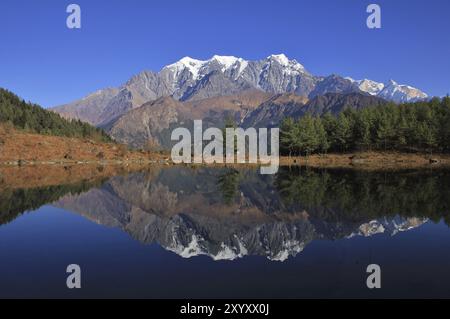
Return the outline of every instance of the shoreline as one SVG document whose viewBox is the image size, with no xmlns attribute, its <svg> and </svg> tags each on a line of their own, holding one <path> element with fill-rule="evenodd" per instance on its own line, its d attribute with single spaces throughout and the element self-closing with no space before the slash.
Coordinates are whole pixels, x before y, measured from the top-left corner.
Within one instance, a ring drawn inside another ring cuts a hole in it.
<svg viewBox="0 0 450 319">
<path fill-rule="evenodd" d="M 279 161 L 279 166 L 301 166 L 338 168 L 338 167 L 361 168 L 391 168 L 396 167 L 400 168 L 443 167 L 450 166 L 450 154 L 437 153 L 432 155 L 428 154 L 414 153 L 390 152 L 352 152 L 341 154 L 317 154 L 306 156 L 280 156 Z M 136 152 L 130 151 L 125 158 L 105 159 L 98 160 L 90 158 L 70 159 L 46 159 L 40 160 L 36 159 L 30 160 L 15 159 L 5 160 L 0 160 L 0 167 L 41 166 L 39 165 L 54 166 L 96 165 L 105 166 L 114 166 L 118 165 L 127 166 L 159 166 L 163 165 L 178 166 L 207 167 L 221 167 L 225 166 L 236 167 L 258 167 L 263 164 L 243 163 L 233 163 L 235 164 L 220 163 L 206 164 L 186 163 L 176 164 L 172 162 L 169 155 L 157 154 L 148 154 L 145 156 L 137 151 Z M 138 153 L 140 156 L 133 157 Z"/>
<path fill-rule="evenodd" d="M 290 157 L 286 156 L 280 157 L 280 166 L 287 166 L 291 165 L 317 167 L 341 168 L 345 167 L 350 168 L 368 169 L 415 168 L 446 167 L 450 167 L 450 154 L 445 154 L 437 153 L 432 155 L 428 154 L 418 153 L 390 152 L 353 152 L 342 154 L 331 154 L 321 155 L 315 154 L 307 157 L 303 156 L 299 157 Z"/>
<path fill-rule="evenodd" d="M 143 165 L 168 165 L 172 163 L 166 159 L 136 159 L 130 160 L 126 159 L 122 160 L 118 159 L 112 160 L 101 160 L 81 159 L 79 160 L 12 160 L 0 161 L 0 167 L 15 167 L 30 166 L 45 165 L 47 166 L 52 165 L 56 166 L 57 165 L 69 166 L 80 165 L 101 165 L 106 166 L 111 165 L 136 165 L 134 164 Z"/>
</svg>

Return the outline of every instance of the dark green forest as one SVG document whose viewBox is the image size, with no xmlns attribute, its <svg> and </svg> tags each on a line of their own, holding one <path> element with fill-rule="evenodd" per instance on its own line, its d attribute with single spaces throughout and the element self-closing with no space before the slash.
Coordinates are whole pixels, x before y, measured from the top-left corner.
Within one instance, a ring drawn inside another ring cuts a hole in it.
<svg viewBox="0 0 450 319">
<path fill-rule="evenodd" d="M 111 138 L 102 130 L 85 123 L 78 120 L 67 120 L 55 113 L 44 109 L 38 105 L 26 102 L 14 94 L 4 89 L 0 88 L 0 123 L 8 123 L 16 128 L 24 130 L 31 133 L 68 137 L 87 138 L 104 142 L 112 142 Z"/>
<path fill-rule="evenodd" d="M 280 150 L 283 155 L 306 155 L 314 153 L 362 151 L 373 151 L 432 152 L 450 152 L 450 96 L 441 99 L 437 98 L 428 101 L 400 104 L 389 103 L 383 106 L 369 107 L 359 110 L 348 108 L 336 116 L 329 113 L 322 116 L 307 115 L 297 120 L 286 118 L 282 123 L 280 129 Z"/>
</svg>

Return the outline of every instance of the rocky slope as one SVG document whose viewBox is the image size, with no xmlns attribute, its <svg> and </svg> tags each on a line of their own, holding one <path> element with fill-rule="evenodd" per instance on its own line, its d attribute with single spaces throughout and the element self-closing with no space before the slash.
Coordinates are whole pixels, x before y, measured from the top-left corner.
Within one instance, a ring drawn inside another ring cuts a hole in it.
<svg viewBox="0 0 450 319">
<path fill-rule="evenodd" d="M 123 116 L 108 124 L 104 127 L 115 140 L 136 148 L 146 148 L 156 150 L 162 145 L 166 145 L 163 140 L 170 140 L 170 129 L 172 125 L 181 121 L 180 112 L 184 105 L 170 97 L 164 97 L 147 103 L 142 106 L 127 113 Z"/>
<path fill-rule="evenodd" d="M 273 127 L 278 125 L 283 118 L 288 117 L 293 117 L 303 109 L 308 102 L 308 98 L 302 96 L 298 96 L 294 94 L 280 94 L 274 96 L 260 105 L 243 119 L 242 127 Z"/>
<path fill-rule="evenodd" d="M 170 149 L 173 143 L 170 138 L 173 128 L 182 126 L 192 130 L 193 124 L 193 120 L 202 119 L 204 128 L 211 127 L 223 127 L 227 119 L 237 123 L 241 123 L 245 117 L 258 107 L 263 102 L 270 98 L 272 95 L 256 90 L 250 90 L 237 95 L 209 98 L 196 101 L 180 102 L 170 97 L 165 97 L 149 102 L 138 108 L 131 110 L 125 114 L 105 125 L 102 127 L 117 141 L 129 145 L 135 148 L 145 148 L 154 150 L 163 149 Z"/>
<path fill-rule="evenodd" d="M 309 100 L 307 98 L 290 94 L 277 95 L 261 104 L 260 106 L 246 116 L 243 121 L 243 127 L 273 127 L 278 126 L 283 118 L 287 117 L 298 118 L 308 113 L 315 115 L 322 115 L 328 112 L 333 114 L 337 114 L 347 108 L 359 109 L 371 106 L 378 106 L 388 103 L 384 99 L 361 93 L 349 93 L 345 94 L 339 93 L 325 93 L 327 94 L 317 96 Z"/>
<path fill-rule="evenodd" d="M 115 88 L 107 88 L 93 93 L 79 100 L 72 103 L 61 106 L 54 109 L 58 113 L 65 118 L 70 119 L 74 118 L 86 122 L 90 123 L 94 125 L 102 121 L 102 114 L 104 110 L 107 106 L 110 101 L 119 93 L 119 90 Z"/>
<path fill-rule="evenodd" d="M 316 115 L 322 115 L 329 112 L 335 115 L 341 112 L 347 108 L 351 108 L 356 110 L 372 106 L 379 106 L 387 103 L 387 101 L 381 98 L 359 93 L 340 94 L 334 93 L 328 93 L 324 95 L 317 96 L 308 102 L 304 107 L 293 114 L 293 117 L 299 117 L 306 113 L 310 113 Z"/>
</svg>

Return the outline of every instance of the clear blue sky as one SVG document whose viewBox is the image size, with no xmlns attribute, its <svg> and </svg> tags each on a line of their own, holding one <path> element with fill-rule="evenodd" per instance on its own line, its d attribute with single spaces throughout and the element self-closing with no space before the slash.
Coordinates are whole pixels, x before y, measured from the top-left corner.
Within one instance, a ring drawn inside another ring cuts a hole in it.
<svg viewBox="0 0 450 319">
<path fill-rule="evenodd" d="M 186 56 L 205 60 L 215 54 L 239 56 L 248 59 L 261 59 L 271 54 L 284 53 L 290 58 L 295 58 L 314 74 L 327 75 L 334 73 L 355 78 L 368 78 L 379 81 L 391 79 L 418 87 L 431 95 L 444 95 L 450 92 L 450 0 L 444 0 L 260 0 L 256 1 L 236 0 L 219 1 L 215 0 L 69 0 L 0 0 L 0 86 L 12 90 L 22 97 L 47 107 L 71 101 L 103 87 L 120 85 L 132 75 L 146 69 L 157 71 L 163 66 Z M 366 6 L 371 3 L 379 3 L 382 9 L 382 30 L 371 30 L 366 27 Z M 82 30 L 69 30 L 66 26 L 66 6 L 71 3 L 80 4 L 82 11 Z"/>
</svg>

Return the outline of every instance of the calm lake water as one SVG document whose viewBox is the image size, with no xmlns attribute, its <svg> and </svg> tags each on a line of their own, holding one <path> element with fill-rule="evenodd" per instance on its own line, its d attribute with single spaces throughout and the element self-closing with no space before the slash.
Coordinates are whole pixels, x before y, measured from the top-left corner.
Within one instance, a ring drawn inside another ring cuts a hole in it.
<svg viewBox="0 0 450 319">
<path fill-rule="evenodd" d="M 162 298 L 217 298 L 382 297 L 450 297 L 450 171 L 440 170 L 369 172 L 350 170 L 283 168 L 275 176 L 261 175 L 254 169 L 200 168 L 173 167 L 113 177 L 101 183 L 70 184 L 41 188 L 6 190 L 0 193 L 0 297 L 139 297 Z M 371 290 L 366 287 L 366 266 L 374 263 L 381 266 L 382 289 Z M 66 267 L 70 264 L 79 264 L 82 272 L 82 288 L 70 290 L 66 287 Z"/>
</svg>

